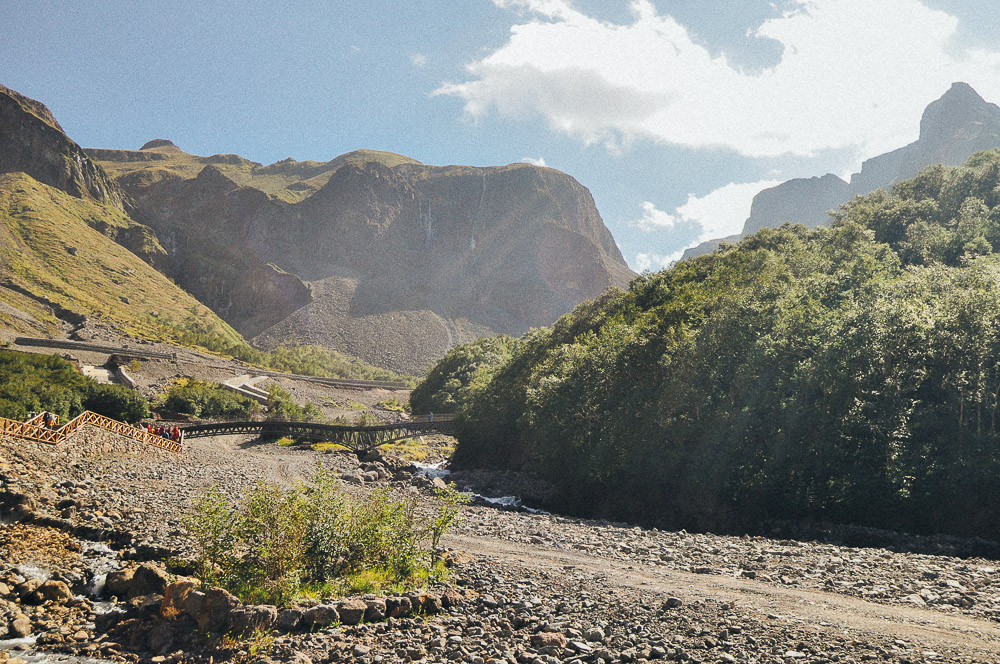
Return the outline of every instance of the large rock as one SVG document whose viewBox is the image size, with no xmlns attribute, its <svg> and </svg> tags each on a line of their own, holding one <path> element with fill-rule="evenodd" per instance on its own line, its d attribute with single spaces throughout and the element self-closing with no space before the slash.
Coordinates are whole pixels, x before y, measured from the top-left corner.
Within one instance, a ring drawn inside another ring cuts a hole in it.
<svg viewBox="0 0 1000 664">
<path fill-rule="evenodd" d="M 9 634 L 13 635 L 16 638 L 21 638 L 29 636 L 32 630 L 31 622 L 29 618 L 23 614 L 18 613 L 10 621 L 8 625 Z"/>
<path fill-rule="evenodd" d="M 229 632 L 234 635 L 247 636 L 256 631 L 270 631 L 278 621 L 278 612 L 276 607 L 271 605 L 243 605 L 232 608 L 229 613 Z"/>
<path fill-rule="evenodd" d="M 48 580 L 39 586 L 30 596 L 32 603 L 41 604 L 47 601 L 59 604 L 63 604 L 74 600 L 74 596 L 67 584 L 62 581 L 54 580 Z"/>
<path fill-rule="evenodd" d="M 163 594 L 168 584 L 168 577 L 165 571 L 151 563 L 145 563 L 138 567 L 114 571 L 108 574 L 105 583 L 105 594 L 116 596 L 120 599 L 129 599 L 154 594 Z"/>
<path fill-rule="evenodd" d="M 308 627 L 314 627 L 321 628 L 326 627 L 342 619 L 339 608 L 334 606 L 321 604 L 305 610 L 301 617 L 301 622 Z M 348 623 L 352 625 L 357 623 Z"/>
<path fill-rule="evenodd" d="M 160 610 L 161 617 L 168 619 L 176 619 L 185 613 L 185 603 L 190 593 L 196 589 L 201 583 L 194 579 L 180 579 L 172 583 L 168 584 L 165 588 L 163 593 L 164 597 Z"/>
<path fill-rule="evenodd" d="M 276 626 L 280 631 L 287 632 L 295 632 L 303 622 L 304 611 L 297 608 L 289 608 L 280 611 Z"/>
<path fill-rule="evenodd" d="M 385 599 L 385 607 L 386 615 L 392 618 L 399 618 L 409 616 L 413 610 L 413 605 L 410 598 L 405 596 L 398 597 L 389 597 Z"/>
<path fill-rule="evenodd" d="M 363 619 L 368 607 L 364 601 L 357 599 L 351 599 L 342 601 L 338 604 L 337 608 L 342 624 L 347 625 L 358 625 Z"/>
<path fill-rule="evenodd" d="M 230 593 L 220 588 L 212 588 L 203 593 L 196 591 L 189 592 L 188 603 L 192 604 L 198 595 L 203 595 L 198 604 L 198 609 L 192 616 L 200 628 L 212 632 L 222 632 L 229 626 L 230 613 L 241 604 L 238 599 Z"/>
</svg>

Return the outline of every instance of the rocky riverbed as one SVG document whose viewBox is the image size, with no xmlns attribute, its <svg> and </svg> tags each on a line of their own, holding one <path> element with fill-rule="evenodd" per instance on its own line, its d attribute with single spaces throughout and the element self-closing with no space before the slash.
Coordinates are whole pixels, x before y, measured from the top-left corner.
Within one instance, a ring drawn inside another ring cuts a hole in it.
<svg viewBox="0 0 1000 664">
<path fill-rule="evenodd" d="M 338 619 L 301 622 L 274 609 L 235 606 L 223 597 L 206 613 L 204 596 L 170 603 L 163 598 L 177 577 L 165 572 L 161 560 L 187 550 L 182 519 L 192 499 L 213 484 L 236 496 L 262 480 L 286 484 L 309 479 L 319 466 L 342 477 L 352 492 L 386 485 L 429 502 L 432 480 L 392 457 L 321 453 L 250 441 L 193 439 L 182 456 L 136 446 L 95 428 L 62 448 L 0 437 L 0 489 L 4 522 L 0 529 L 0 633 L 8 657 L 34 657 L 37 650 L 129 662 L 383 662 L 638 662 L 658 660 L 697 662 L 1000 662 L 1000 576 L 988 542 L 911 537 L 853 529 L 810 530 L 808 539 L 722 536 L 635 528 L 624 525 L 469 506 L 446 543 L 453 551 L 450 581 L 424 589 L 425 599 L 411 598 L 409 611 L 386 611 L 398 597 L 321 598 L 312 604 L 330 607 Z M 210 614 L 230 631 L 254 614 L 264 627 L 254 638 L 223 636 L 201 625 Z M 111 593 L 91 596 L 109 570 L 118 602 L 103 603 Z M 362 612 L 358 624 L 342 609 L 349 600 Z M 120 580 L 142 567 L 143 586 Z M 490 484 L 481 477 L 458 477 L 480 487 Z M 868 540 L 880 546 L 850 546 Z M 209 589 L 187 589 L 205 596 Z"/>
</svg>

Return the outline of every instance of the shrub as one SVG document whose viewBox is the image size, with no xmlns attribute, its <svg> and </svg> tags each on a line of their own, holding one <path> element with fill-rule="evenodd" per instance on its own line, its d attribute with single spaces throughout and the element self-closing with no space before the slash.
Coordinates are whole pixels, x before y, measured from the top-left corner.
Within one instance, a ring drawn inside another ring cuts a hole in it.
<svg viewBox="0 0 1000 664">
<path fill-rule="evenodd" d="M 148 401 L 135 391 L 120 385 L 112 385 L 94 384 L 83 403 L 85 408 L 110 418 L 132 423 L 150 416 L 150 410 Z"/>
<path fill-rule="evenodd" d="M 410 585 L 438 571 L 423 543 L 429 536 L 434 547 L 455 519 L 461 500 L 449 493 L 439 514 L 426 520 L 417 516 L 415 500 L 394 499 L 387 490 L 374 492 L 361 499 L 343 492 L 337 478 L 319 469 L 311 487 L 300 484 L 289 490 L 263 483 L 233 504 L 216 487 L 199 498 L 185 523 L 198 551 L 198 575 L 206 582 L 217 583 L 247 601 L 285 604 L 297 595 L 319 587 L 331 588 L 346 581 L 352 584 Z"/>
<path fill-rule="evenodd" d="M 272 383 L 268 388 L 269 400 L 270 401 L 267 419 L 286 421 L 320 421 L 322 417 L 322 412 L 316 404 L 309 402 L 304 407 L 296 403 L 291 393 L 286 390 L 276 383 Z"/>
<path fill-rule="evenodd" d="M 164 400 L 164 406 L 170 410 L 208 419 L 228 419 L 247 418 L 259 413 L 260 407 L 256 401 L 228 390 L 219 385 L 196 380 L 190 380 L 177 383 L 171 387 Z"/>
</svg>

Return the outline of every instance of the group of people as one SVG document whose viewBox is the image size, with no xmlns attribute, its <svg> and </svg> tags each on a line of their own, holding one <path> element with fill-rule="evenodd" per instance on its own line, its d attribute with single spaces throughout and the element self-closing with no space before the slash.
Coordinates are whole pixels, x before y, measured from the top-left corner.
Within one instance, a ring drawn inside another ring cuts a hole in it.
<svg viewBox="0 0 1000 664">
<path fill-rule="evenodd" d="M 148 433 L 176 442 L 181 443 L 183 442 L 183 435 L 181 431 L 176 425 L 171 427 L 163 426 L 156 426 L 149 424 L 146 428 Z"/>
<path fill-rule="evenodd" d="M 47 411 L 43 415 L 43 421 L 46 427 L 51 429 L 59 426 L 59 417 L 57 414 Z"/>
</svg>

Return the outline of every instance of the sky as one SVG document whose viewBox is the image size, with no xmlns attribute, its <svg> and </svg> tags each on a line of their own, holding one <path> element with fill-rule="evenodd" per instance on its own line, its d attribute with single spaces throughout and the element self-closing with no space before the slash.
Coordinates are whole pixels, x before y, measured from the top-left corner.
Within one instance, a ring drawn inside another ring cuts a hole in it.
<svg viewBox="0 0 1000 664">
<path fill-rule="evenodd" d="M 235 153 L 266 165 L 286 158 L 326 161 L 357 148 L 401 153 L 427 164 L 501 165 L 521 161 L 563 170 L 588 188 L 630 267 L 638 271 L 661 269 L 697 242 L 740 232 L 756 192 L 790 178 L 855 172 L 863 160 L 917 140 L 922 109 L 957 81 L 970 83 L 987 101 L 1000 102 L 1000 14 L 991 0 L 242 0 L 4 0 L 0 32 L 0 83 L 47 105 L 72 139 L 85 147 L 136 149 L 152 138 L 166 138 L 193 154 Z"/>
</svg>

